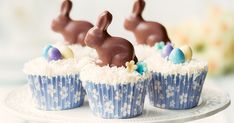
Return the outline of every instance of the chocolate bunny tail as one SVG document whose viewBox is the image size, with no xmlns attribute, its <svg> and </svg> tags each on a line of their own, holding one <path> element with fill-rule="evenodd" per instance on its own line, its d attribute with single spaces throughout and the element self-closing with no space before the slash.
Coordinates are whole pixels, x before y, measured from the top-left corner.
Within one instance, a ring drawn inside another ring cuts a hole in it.
<svg viewBox="0 0 234 123">
<path fill-rule="evenodd" d="M 98 28 L 104 31 L 106 31 L 108 27 L 112 21 L 112 14 L 110 12 L 106 11 L 104 11 L 104 12 L 100 14 L 97 22 L 96 25 Z"/>
</svg>

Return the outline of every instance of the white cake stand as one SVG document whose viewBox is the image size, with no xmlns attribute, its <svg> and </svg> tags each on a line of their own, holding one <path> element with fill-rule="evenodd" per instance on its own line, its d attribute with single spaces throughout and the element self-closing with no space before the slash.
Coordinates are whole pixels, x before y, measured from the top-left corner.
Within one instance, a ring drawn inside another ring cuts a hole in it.
<svg viewBox="0 0 234 123">
<path fill-rule="evenodd" d="M 186 110 L 168 110 L 156 108 L 150 105 L 146 97 L 145 109 L 142 115 L 138 117 L 129 119 L 116 119 L 108 120 L 100 118 L 94 116 L 89 108 L 87 100 L 82 107 L 70 110 L 62 111 L 44 111 L 38 110 L 34 108 L 31 99 L 27 86 L 13 91 L 6 97 L 4 101 L 6 109 L 11 112 L 20 117 L 27 120 L 37 122 L 45 122 L 56 123 L 60 122 L 71 123 L 79 122 L 84 123 L 171 123 L 171 122 L 175 123 L 179 123 L 199 119 L 213 115 L 223 110 L 229 106 L 231 102 L 228 94 L 214 87 L 209 86 L 205 86 L 203 90 L 202 96 L 202 100 L 198 106 L 192 109 Z"/>
</svg>

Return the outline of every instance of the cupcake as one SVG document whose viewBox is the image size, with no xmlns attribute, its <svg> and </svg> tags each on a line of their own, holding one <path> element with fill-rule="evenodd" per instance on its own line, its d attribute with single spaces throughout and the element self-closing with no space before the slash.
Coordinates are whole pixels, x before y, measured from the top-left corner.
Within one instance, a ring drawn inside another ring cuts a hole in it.
<svg viewBox="0 0 234 123">
<path fill-rule="evenodd" d="M 63 110 L 75 108 L 83 105 L 85 95 L 85 91 L 80 80 L 80 75 L 79 73 L 81 69 L 85 64 L 85 58 L 83 61 L 75 59 L 72 50 L 68 46 L 64 46 L 59 49 L 51 45 L 47 45 L 44 50 L 43 57 L 40 57 L 33 59 L 25 64 L 23 70 L 27 77 L 29 86 L 32 93 L 32 96 L 37 108 L 43 110 Z"/>
<path fill-rule="evenodd" d="M 205 81 L 206 75 L 208 71 L 207 63 L 208 62 L 192 58 L 192 51 L 190 47 L 186 45 L 180 48 L 176 48 L 170 43 L 164 46 L 159 54 L 154 54 L 149 58 L 145 61 L 148 65 L 148 69 L 152 72 L 152 79 L 149 83 L 148 88 L 148 94 L 151 105 L 161 108 L 170 109 L 182 110 L 180 109 L 189 109 L 197 106 L 199 101 L 204 81 Z"/>
<path fill-rule="evenodd" d="M 80 80 L 80 71 L 87 62 L 89 58 L 95 56 L 91 48 L 85 47 L 84 39 L 86 34 L 89 29 L 93 27 L 91 23 L 87 21 L 74 20 L 70 18 L 70 12 L 72 8 L 72 2 L 69 0 L 65 0 L 62 4 L 60 13 L 58 17 L 52 21 L 51 27 L 53 31 L 61 34 L 64 38 L 65 42 L 55 44 L 46 46 L 43 52 L 43 57 L 39 57 L 32 60 L 26 63 L 23 70 L 27 77 L 31 92 L 35 103 L 37 108 L 44 110 L 63 110 L 75 108 L 83 105 L 85 95 L 85 91 Z"/>
<path fill-rule="evenodd" d="M 134 49 L 131 43 L 125 39 L 118 37 L 112 37 L 106 30 L 112 19 L 112 15 L 107 11 L 104 11 L 99 17 L 97 23 L 93 28 L 89 30 L 86 36 L 85 41 L 86 45 L 96 50 L 98 57 L 97 59 L 94 59 L 81 70 L 80 75 L 82 81 L 87 94 L 89 105 L 94 115 L 104 118 L 109 119 L 129 118 L 138 116 L 138 115 L 142 114 L 145 99 L 146 89 L 150 76 L 150 75 L 147 71 L 145 64 L 142 62 L 138 62 L 136 55 L 135 57 Z"/>
<path fill-rule="evenodd" d="M 81 72 L 81 79 L 84 85 L 87 95 L 89 101 L 89 105 L 92 111 L 96 116 L 108 119 L 115 119 L 128 118 L 135 117 L 139 115 L 143 112 L 144 103 L 146 92 L 147 85 L 149 80 L 149 74 L 144 74 L 142 75 L 136 71 L 129 72 L 125 67 L 113 67 L 105 66 L 101 67 L 93 63 L 88 64 L 90 65 L 85 66 Z M 133 65 L 135 63 L 132 61 Z"/>
</svg>

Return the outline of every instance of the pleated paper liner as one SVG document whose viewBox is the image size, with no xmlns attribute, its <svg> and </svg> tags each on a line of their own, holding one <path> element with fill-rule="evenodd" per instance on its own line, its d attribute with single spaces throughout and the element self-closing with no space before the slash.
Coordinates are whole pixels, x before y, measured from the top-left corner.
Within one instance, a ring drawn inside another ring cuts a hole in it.
<svg viewBox="0 0 234 123">
<path fill-rule="evenodd" d="M 82 84 L 79 78 L 79 74 L 73 74 L 75 75 L 55 76 L 49 77 L 45 76 L 35 75 L 29 75 L 27 76 L 29 85 L 31 90 L 34 101 L 37 108 L 43 110 L 63 110 L 70 109 L 82 106 L 84 101 L 85 94 L 85 90 L 83 89 Z"/>
<path fill-rule="evenodd" d="M 118 119 L 135 117 L 142 114 L 145 98 L 147 85 L 148 83 L 148 79 L 145 80 L 136 82 L 137 83 L 121 84 L 112 85 L 104 84 L 97 84 L 92 82 L 88 82 L 86 83 L 84 88 L 86 89 L 87 95 L 89 102 L 90 107 L 94 115 L 104 118 L 109 119 Z"/>
<path fill-rule="evenodd" d="M 153 106 L 161 108 L 170 109 L 180 110 L 185 109 L 189 109 L 194 107 L 197 106 L 199 101 L 204 82 L 207 74 L 207 70 L 198 73 L 190 74 L 192 75 L 187 74 L 183 75 L 179 74 L 173 75 L 164 75 L 160 73 L 154 72 L 152 75 L 152 79 L 149 83 L 148 88 L 148 94 L 150 102 Z"/>
</svg>

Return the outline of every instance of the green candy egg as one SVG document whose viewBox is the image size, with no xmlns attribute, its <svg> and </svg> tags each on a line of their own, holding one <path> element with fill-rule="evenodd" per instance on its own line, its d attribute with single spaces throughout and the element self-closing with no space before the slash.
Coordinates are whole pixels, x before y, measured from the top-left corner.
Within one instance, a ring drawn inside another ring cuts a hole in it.
<svg viewBox="0 0 234 123">
<path fill-rule="evenodd" d="M 186 61 L 190 61 L 192 58 L 192 50 L 190 46 L 186 45 L 185 45 L 180 48 L 184 54 L 185 58 Z"/>
</svg>

